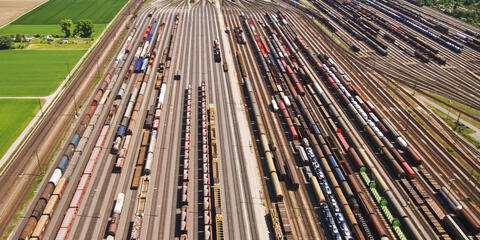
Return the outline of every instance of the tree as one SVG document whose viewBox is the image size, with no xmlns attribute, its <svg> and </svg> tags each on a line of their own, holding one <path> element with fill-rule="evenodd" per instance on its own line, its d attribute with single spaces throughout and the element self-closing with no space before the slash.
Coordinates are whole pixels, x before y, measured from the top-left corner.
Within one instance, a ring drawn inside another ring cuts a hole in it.
<svg viewBox="0 0 480 240">
<path fill-rule="evenodd" d="M 15 40 L 13 41 L 18 42 L 22 42 L 23 38 L 20 34 L 16 34 L 15 36 Z"/>
<path fill-rule="evenodd" d="M 10 49 L 12 46 L 13 42 L 11 37 L 10 36 L 4 35 L 5 36 L 0 36 L 0 49 Z"/>
<path fill-rule="evenodd" d="M 61 30 L 65 35 L 65 37 L 70 37 L 72 32 L 73 21 L 70 19 L 62 19 L 59 24 L 61 28 Z"/>
<path fill-rule="evenodd" d="M 74 31 L 74 34 L 79 36 L 83 38 L 86 38 L 91 37 L 94 31 L 94 27 L 93 22 L 89 19 L 81 19 L 83 20 L 79 20 Z"/>
</svg>

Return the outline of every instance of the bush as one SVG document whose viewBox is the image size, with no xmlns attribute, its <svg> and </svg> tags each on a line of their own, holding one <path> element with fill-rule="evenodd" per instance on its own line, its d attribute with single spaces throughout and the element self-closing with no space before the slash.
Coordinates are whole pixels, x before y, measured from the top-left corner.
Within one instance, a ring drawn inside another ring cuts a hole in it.
<svg viewBox="0 0 480 240">
<path fill-rule="evenodd" d="M 0 49 L 10 49 L 12 47 L 13 43 L 12 38 L 10 36 L 4 35 L 5 36 L 0 36 Z"/>
</svg>

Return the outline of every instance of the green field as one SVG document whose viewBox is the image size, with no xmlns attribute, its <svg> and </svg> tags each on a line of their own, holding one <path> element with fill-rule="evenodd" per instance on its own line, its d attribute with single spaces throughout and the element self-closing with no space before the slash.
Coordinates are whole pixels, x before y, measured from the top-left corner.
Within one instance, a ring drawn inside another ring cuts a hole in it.
<svg viewBox="0 0 480 240">
<path fill-rule="evenodd" d="M 106 26 L 113 18 L 128 0 L 49 0 L 44 4 L 22 16 L 10 24 L 0 29 L 0 35 L 13 35 L 17 34 L 24 35 L 33 35 L 38 34 L 43 36 L 52 34 L 53 35 L 63 35 L 58 24 L 61 19 L 68 18 L 72 19 L 74 24 L 81 19 L 90 19 L 94 24 L 95 33 L 91 36 L 95 38 L 104 30 Z"/>
<path fill-rule="evenodd" d="M 20 134 L 32 119 L 39 108 L 39 101 L 35 99 L 0 99 L 0 116 L 2 116 L 0 119 L 0 136 L 2 136 L 0 139 L 0 157 L 3 156 L 10 146 Z"/>
<path fill-rule="evenodd" d="M 106 24 L 114 17 L 127 1 L 128 0 L 50 0 L 39 7 L 24 15 L 12 23 L 15 25 L 37 25 L 58 24 L 61 19 L 69 18 L 76 22 L 80 19 L 90 19 L 97 24 Z"/>
<path fill-rule="evenodd" d="M 63 36 L 63 35 L 58 24 L 52 25 L 25 25 L 9 24 L 0 30 L 0 35 L 16 35 L 14 34 L 26 35 L 28 36 L 38 34 L 42 36 L 51 35 L 58 35 Z M 94 24 L 95 31 L 91 37 L 97 37 L 103 31 L 107 24 Z"/>
<path fill-rule="evenodd" d="M 91 38 L 85 39 L 74 39 L 77 43 L 64 44 L 56 46 L 58 39 L 50 43 L 43 39 L 35 39 L 30 43 L 15 43 L 16 46 L 21 45 L 27 48 L 20 50 L 0 50 L 0 96 L 11 97 L 34 96 L 32 97 L 46 96 L 52 93 L 60 84 L 93 42 Z M 128 0 L 49 0 L 49 1 L 19 18 L 12 23 L 0 29 L 0 35 L 13 35 L 17 34 L 30 36 L 37 34 L 42 36 L 51 35 L 63 35 L 58 24 L 61 19 L 68 18 L 72 19 L 74 24 L 80 19 L 91 19 L 95 26 L 92 38 L 98 37 L 108 24 Z M 38 100 L 7 100 L 1 99 L 0 104 L 0 137 L 0 157 L 4 154 L 9 146 L 31 120 L 38 108 Z"/>
<path fill-rule="evenodd" d="M 85 50 L 4 50 L 0 52 L 0 96 L 46 96 L 56 89 L 61 82 L 74 66 L 79 59 L 84 54 Z"/>
</svg>

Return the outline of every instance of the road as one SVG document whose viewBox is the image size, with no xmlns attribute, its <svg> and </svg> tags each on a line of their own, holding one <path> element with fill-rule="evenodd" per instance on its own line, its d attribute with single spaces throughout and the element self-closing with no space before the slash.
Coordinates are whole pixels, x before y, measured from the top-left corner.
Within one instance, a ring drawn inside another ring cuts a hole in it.
<svg viewBox="0 0 480 240">
<path fill-rule="evenodd" d="M 480 129 L 479 129 L 470 123 L 460 118 L 459 119 L 457 113 L 453 113 L 450 111 L 444 108 L 432 101 L 422 96 L 420 96 L 421 101 L 425 102 L 430 105 L 447 115 L 447 117 L 450 117 L 455 120 L 456 119 L 458 118 L 459 120 L 460 123 L 466 126 L 474 131 L 473 133 L 469 134 L 471 136 L 478 141 L 480 141 Z"/>
</svg>

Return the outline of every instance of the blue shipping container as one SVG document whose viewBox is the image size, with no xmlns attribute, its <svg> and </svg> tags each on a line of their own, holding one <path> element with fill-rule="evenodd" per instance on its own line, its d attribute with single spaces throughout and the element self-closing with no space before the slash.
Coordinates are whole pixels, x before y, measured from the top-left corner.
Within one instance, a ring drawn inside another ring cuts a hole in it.
<svg viewBox="0 0 480 240">
<path fill-rule="evenodd" d="M 65 170 L 67 166 L 69 161 L 67 157 L 65 156 L 64 155 L 57 166 L 57 168 L 61 170 L 62 172 L 62 174 Z"/>
</svg>

